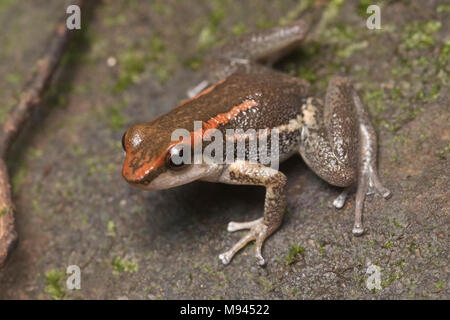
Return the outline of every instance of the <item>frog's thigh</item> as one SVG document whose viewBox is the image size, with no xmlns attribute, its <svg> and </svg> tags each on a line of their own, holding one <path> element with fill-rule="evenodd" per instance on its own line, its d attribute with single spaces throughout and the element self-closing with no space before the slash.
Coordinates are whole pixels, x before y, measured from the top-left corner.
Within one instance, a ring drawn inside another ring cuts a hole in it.
<svg viewBox="0 0 450 320">
<path fill-rule="evenodd" d="M 301 130 L 301 142 L 299 148 L 300 153 L 309 167 L 324 180 L 333 185 L 344 187 L 351 185 L 355 181 L 356 173 L 356 166 L 358 138 L 356 127 L 357 120 L 351 102 L 346 96 L 346 94 L 329 87 L 326 98 L 325 107 L 319 99 L 312 98 L 308 98 L 302 107 L 303 119 L 303 126 Z"/>
<path fill-rule="evenodd" d="M 362 223 L 362 215 L 365 196 L 375 190 L 385 198 L 390 197 L 390 191 L 383 186 L 378 176 L 376 165 L 377 140 L 375 131 L 369 119 L 368 114 L 356 92 L 348 79 L 341 77 L 334 77 L 328 86 L 324 108 L 317 100 L 309 99 L 303 107 L 304 115 L 300 151 L 305 160 L 311 168 L 329 183 L 339 186 L 348 186 L 358 177 L 356 182 L 357 190 L 355 204 L 355 223 L 352 231 L 356 235 L 361 235 L 364 230 Z M 342 207 L 346 192 L 334 202 L 336 207 Z"/>
</svg>

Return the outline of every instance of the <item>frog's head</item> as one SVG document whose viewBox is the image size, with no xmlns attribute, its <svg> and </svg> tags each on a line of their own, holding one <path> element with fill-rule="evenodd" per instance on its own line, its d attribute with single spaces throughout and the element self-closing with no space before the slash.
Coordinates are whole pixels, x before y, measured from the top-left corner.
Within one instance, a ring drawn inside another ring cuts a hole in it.
<svg viewBox="0 0 450 320">
<path fill-rule="evenodd" d="M 197 179 L 205 175 L 207 168 L 202 164 L 197 164 L 185 163 L 183 153 L 190 149 L 186 144 L 182 144 L 182 140 L 178 141 L 171 141 L 171 135 L 172 131 L 167 125 L 162 117 L 156 119 L 149 123 L 142 123 L 131 126 L 124 134 L 122 138 L 122 145 L 126 155 L 122 172 L 123 177 L 132 185 L 139 188 L 149 190 L 166 189 L 188 183 Z"/>
</svg>

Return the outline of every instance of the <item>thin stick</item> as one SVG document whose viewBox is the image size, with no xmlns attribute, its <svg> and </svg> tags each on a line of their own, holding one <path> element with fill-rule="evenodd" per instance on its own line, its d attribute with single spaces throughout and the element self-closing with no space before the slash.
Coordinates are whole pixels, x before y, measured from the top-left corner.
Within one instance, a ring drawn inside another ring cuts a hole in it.
<svg viewBox="0 0 450 320">
<path fill-rule="evenodd" d="M 48 86 L 66 48 L 71 35 L 74 31 L 67 29 L 65 21 L 67 17 L 66 14 L 58 25 L 54 34 L 47 52 L 41 59 L 37 61 L 34 67 L 30 78 L 24 87 L 18 104 L 9 112 L 0 132 L 0 267 L 2 267 L 11 251 L 14 247 L 18 239 L 18 235 L 14 227 L 15 208 L 11 196 L 11 188 L 5 159 L 8 151 L 29 117 L 32 110 L 38 106 L 42 96 Z M 81 8 L 83 0 L 71 1 Z"/>
</svg>

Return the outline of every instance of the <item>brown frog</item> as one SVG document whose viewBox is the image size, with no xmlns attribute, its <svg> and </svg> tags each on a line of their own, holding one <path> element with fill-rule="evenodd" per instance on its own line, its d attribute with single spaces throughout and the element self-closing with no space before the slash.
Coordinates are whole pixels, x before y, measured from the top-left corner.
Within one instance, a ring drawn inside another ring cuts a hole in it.
<svg viewBox="0 0 450 320">
<path fill-rule="evenodd" d="M 265 261 L 261 252 L 264 240 L 280 227 L 286 207 L 286 176 L 270 163 L 264 162 L 258 152 L 252 152 L 249 141 L 265 136 L 267 142 L 265 149 L 273 160 L 275 154 L 279 162 L 299 153 L 308 166 L 320 177 L 332 185 L 346 188 L 334 202 L 335 207 L 342 208 L 351 186 L 357 186 L 353 235 L 361 235 L 364 231 L 362 220 L 363 206 L 366 194 L 376 191 L 386 198 L 391 194 L 381 183 L 377 173 L 376 164 L 377 143 L 375 131 L 369 119 L 368 114 L 350 81 L 343 77 L 333 77 L 328 86 L 324 101 L 311 96 L 310 87 L 307 81 L 274 70 L 268 66 L 302 42 L 308 26 L 301 20 L 288 26 L 278 27 L 242 36 L 233 40 L 212 54 L 205 62 L 205 80 L 187 93 L 191 97 L 169 112 L 150 121 L 134 125 L 127 130 L 122 138 L 126 156 L 123 166 L 123 176 L 131 185 L 148 190 L 171 188 L 197 180 L 231 184 L 260 185 L 266 188 L 264 214 L 261 218 L 248 222 L 230 222 L 227 229 L 231 232 L 244 229 L 250 229 L 231 249 L 218 256 L 224 264 L 228 264 L 234 255 L 250 241 L 256 240 L 256 256 L 258 264 L 263 265 Z M 206 150 L 213 142 L 212 136 L 217 133 L 225 137 L 222 149 L 217 148 L 208 155 L 203 154 L 192 161 L 192 149 Z M 180 129 L 187 133 L 187 138 L 172 135 Z M 210 161 L 219 155 L 227 156 L 227 161 Z M 234 144 L 231 149 L 226 146 L 231 140 Z"/>
</svg>

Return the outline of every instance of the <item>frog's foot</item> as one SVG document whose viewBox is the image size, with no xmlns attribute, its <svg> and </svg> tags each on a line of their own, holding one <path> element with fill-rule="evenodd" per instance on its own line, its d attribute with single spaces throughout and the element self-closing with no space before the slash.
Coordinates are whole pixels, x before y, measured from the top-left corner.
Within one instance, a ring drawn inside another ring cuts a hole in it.
<svg viewBox="0 0 450 320">
<path fill-rule="evenodd" d="M 370 166 L 367 170 L 362 170 L 360 175 L 358 181 L 356 196 L 355 219 L 354 225 L 352 231 L 355 236 L 361 236 L 364 232 L 364 228 L 362 222 L 362 214 L 366 195 L 372 194 L 375 192 L 379 193 L 383 198 L 387 199 L 391 196 L 391 192 L 381 184 L 376 171 Z"/>
<path fill-rule="evenodd" d="M 255 256 L 259 265 L 264 265 L 265 261 L 261 254 L 263 242 L 271 233 L 269 230 L 268 226 L 263 223 L 263 217 L 254 221 L 238 223 L 239 222 L 229 222 L 227 229 L 230 233 L 238 230 L 249 229 L 251 230 L 244 236 L 229 250 L 219 255 L 219 259 L 221 260 L 224 265 L 228 264 L 236 253 L 251 241 L 256 240 L 256 251 Z"/>
<path fill-rule="evenodd" d="M 337 196 L 333 202 L 333 206 L 337 209 L 341 209 L 345 204 L 345 202 L 348 196 L 350 189 L 350 187 L 344 189 L 338 197 Z"/>
<path fill-rule="evenodd" d="M 355 218 L 354 225 L 352 232 L 355 236 L 359 236 L 363 234 L 364 230 L 362 222 L 362 214 L 364 205 L 364 201 L 367 194 L 371 194 L 375 192 L 379 193 L 383 198 L 387 199 L 391 196 L 391 192 L 383 186 L 378 176 L 378 173 L 376 167 L 376 152 L 377 148 L 375 131 L 374 129 L 368 120 L 367 114 L 356 92 L 353 90 L 352 96 L 355 107 L 360 116 L 361 121 L 359 125 L 360 136 L 358 173 L 355 209 Z"/>
</svg>

